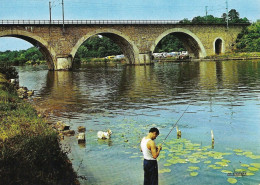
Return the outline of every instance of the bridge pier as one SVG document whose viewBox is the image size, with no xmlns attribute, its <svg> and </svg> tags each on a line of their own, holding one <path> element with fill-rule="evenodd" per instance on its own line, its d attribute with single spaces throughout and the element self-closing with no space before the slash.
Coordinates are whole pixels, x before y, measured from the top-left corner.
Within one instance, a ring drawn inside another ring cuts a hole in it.
<svg viewBox="0 0 260 185">
<path fill-rule="evenodd" d="M 135 65 L 149 65 L 153 64 L 152 60 L 152 56 L 150 51 L 149 53 L 139 53 L 139 59 L 138 57 L 139 61 L 136 62 Z"/>
<path fill-rule="evenodd" d="M 71 55 L 67 56 L 57 56 L 56 58 L 56 62 L 53 63 L 55 63 L 54 66 L 54 70 L 71 70 L 72 68 L 72 59 Z"/>
</svg>

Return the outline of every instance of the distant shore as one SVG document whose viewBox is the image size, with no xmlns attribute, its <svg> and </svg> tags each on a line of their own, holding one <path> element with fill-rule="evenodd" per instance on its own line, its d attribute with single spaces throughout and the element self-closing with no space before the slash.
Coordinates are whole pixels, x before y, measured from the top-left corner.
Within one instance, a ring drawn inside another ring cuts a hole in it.
<svg viewBox="0 0 260 185">
<path fill-rule="evenodd" d="M 191 59 L 193 58 L 187 59 L 177 59 L 172 57 L 168 58 L 155 59 L 155 61 L 162 62 L 172 61 L 177 62 L 194 61 L 217 61 L 234 60 L 249 60 L 260 59 L 260 52 L 241 53 L 235 53 L 235 52 L 233 53 L 228 53 L 217 55 L 208 56 L 204 58 L 198 59 Z"/>
</svg>

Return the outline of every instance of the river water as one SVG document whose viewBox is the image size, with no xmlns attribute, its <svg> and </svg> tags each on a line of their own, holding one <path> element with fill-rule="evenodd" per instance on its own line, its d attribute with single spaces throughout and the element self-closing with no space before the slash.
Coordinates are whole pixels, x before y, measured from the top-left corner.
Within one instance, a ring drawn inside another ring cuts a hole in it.
<svg viewBox="0 0 260 185">
<path fill-rule="evenodd" d="M 164 185 L 174 184 L 178 185 L 201 184 L 231 184 L 233 180 L 237 184 L 248 184 L 259 185 L 260 179 L 260 60 L 256 61 L 191 62 L 169 63 L 157 63 L 152 66 L 126 66 L 118 64 L 88 64 L 71 71 L 48 71 L 47 66 L 28 66 L 18 67 L 20 85 L 36 91 L 32 101 L 43 109 L 51 112 L 51 118 L 56 121 L 62 120 L 71 126 L 75 131 L 80 126 L 86 126 L 86 145 L 78 145 L 76 136 L 66 137 L 62 143 L 63 147 L 69 150 L 69 157 L 79 175 L 85 176 L 87 180 L 80 179 L 81 184 L 111 184 L 138 185 L 143 183 L 142 154 L 139 148 L 139 142 L 152 126 L 159 127 L 160 133 L 156 140 L 157 144 L 161 143 L 184 111 L 188 108 L 177 125 L 182 133 L 182 139 L 176 139 L 176 130 L 174 129 L 167 139 L 158 160 L 159 168 L 159 184 Z M 110 128 L 113 132 L 110 140 L 97 140 L 97 132 L 101 130 L 105 131 Z M 214 134 L 215 142 L 213 148 L 211 140 L 211 129 Z"/>
</svg>

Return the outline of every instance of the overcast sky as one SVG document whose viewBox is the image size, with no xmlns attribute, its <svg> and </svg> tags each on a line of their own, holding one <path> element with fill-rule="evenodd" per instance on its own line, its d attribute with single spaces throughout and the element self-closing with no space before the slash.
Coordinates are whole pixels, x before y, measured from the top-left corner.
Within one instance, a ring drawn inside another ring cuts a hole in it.
<svg viewBox="0 0 260 185">
<path fill-rule="evenodd" d="M 206 16 L 206 5 L 207 7 L 208 15 L 213 15 L 220 18 L 222 14 L 226 12 L 226 0 L 64 0 L 65 14 L 65 19 L 68 20 L 119 20 L 179 20 L 186 18 L 191 19 L 196 16 Z M 24 20 L 49 20 L 49 0 L 0 0 L 0 20 Z M 240 14 L 241 18 L 246 17 L 250 20 L 255 21 L 260 18 L 260 0 L 228 0 L 228 9 L 236 9 Z M 20 41 L 16 39 L 0 38 L 0 51 L 25 49 L 32 46 L 24 41 Z M 62 20 L 62 11 L 61 0 L 50 0 L 52 7 L 52 19 L 58 20 Z"/>
</svg>

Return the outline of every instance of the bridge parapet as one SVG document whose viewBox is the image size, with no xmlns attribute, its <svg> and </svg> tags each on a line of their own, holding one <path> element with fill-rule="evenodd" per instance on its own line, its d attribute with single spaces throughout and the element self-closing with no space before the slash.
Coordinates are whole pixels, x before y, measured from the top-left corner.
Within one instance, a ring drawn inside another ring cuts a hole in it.
<svg viewBox="0 0 260 185">
<path fill-rule="evenodd" d="M 131 24 L 129 25 L 135 24 L 139 25 L 138 24 L 142 25 L 143 24 L 147 24 L 151 25 L 154 24 L 158 25 L 163 24 L 172 24 L 191 25 L 226 25 L 226 23 L 192 23 L 191 19 L 186 21 L 188 22 L 181 22 L 184 20 L 63 20 L 14 20 L 0 20 L 0 24 L 9 25 L 9 24 L 14 25 L 14 24 L 21 25 L 63 25 L 61 24 L 69 25 L 73 25 L 86 24 L 93 25 L 97 24 L 112 25 L 122 24 L 124 25 Z M 252 23 L 229 23 L 229 25 L 249 25 Z"/>
</svg>

